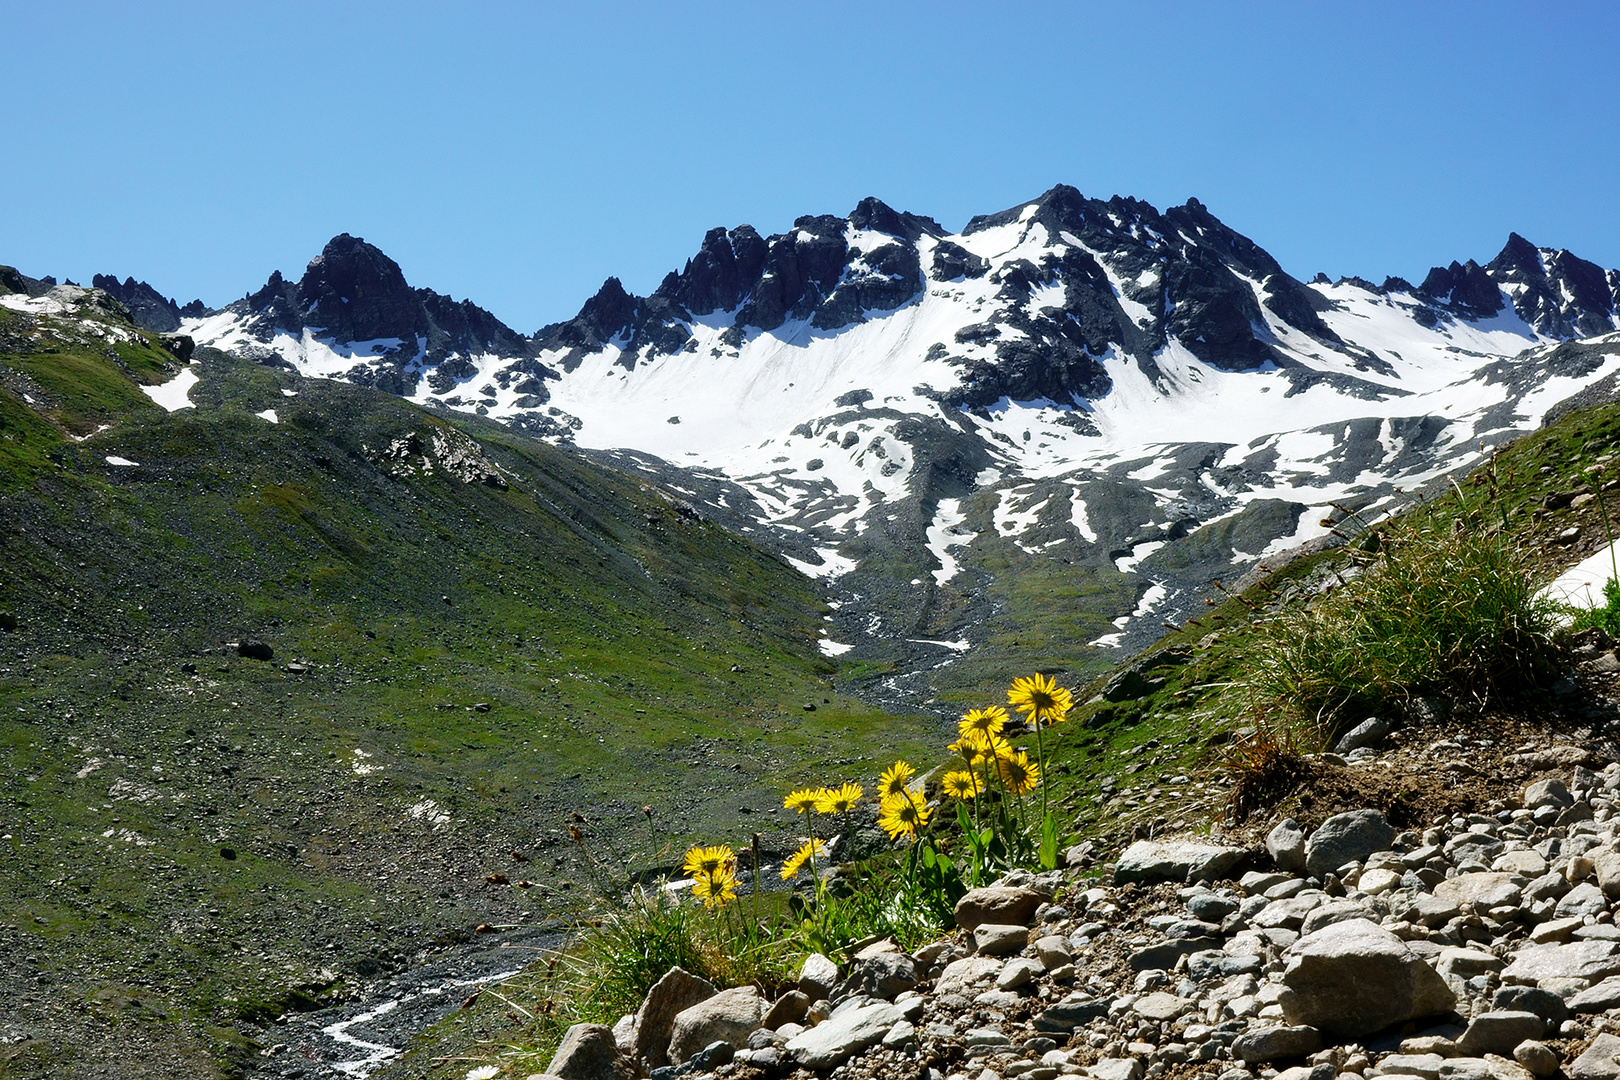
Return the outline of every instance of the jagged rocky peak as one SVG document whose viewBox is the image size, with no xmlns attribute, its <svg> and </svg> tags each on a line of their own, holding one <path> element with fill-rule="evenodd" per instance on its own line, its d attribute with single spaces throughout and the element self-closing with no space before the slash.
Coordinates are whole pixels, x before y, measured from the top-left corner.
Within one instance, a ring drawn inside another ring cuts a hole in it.
<svg viewBox="0 0 1620 1080">
<path fill-rule="evenodd" d="M 1539 332 L 1558 337 L 1594 335 L 1612 330 L 1618 301 L 1614 280 L 1600 267 L 1563 250 L 1539 249 L 1517 233 L 1511 233 L 1502 251 L 1484 268 L 1511 297 L 1517 313 Z"/>
<path fill-rule="evenodd" d="M 1620 272 L 1603 269 L 1562 249 L 1539 248 L 1517 233 L 1511 233 L 1501 252 L 1483 267 L 1473 260 L 1432 268 L 1417 291 L 1421 296 L 1469 318 L 1488 318 L 1510 308 L 1539 334 L 1560 338 L 1588 336 L 1609 332 L 1620 324 Z"/>
<path fill-rule="evenodd" d="M 335 236 L 309 264 L 299 282 L 289 282 L 276 270 L 262 288 L 231 308 L 250 320 L 260 340 L 268 342 L 278 329 L 296 335 L 308 329 L 342 347 L 359 342 L 396 341 L 386 354 L 400 369 L 418 359 L 430 367 L 455 359 L 450 368 L 466 367 L 468 357 L 483 354 L 512 357 L 528 356 L 528 340 L 472 301 L 458 301 L 432 290 L 411 287 L 398 264 L 372 244 L 346 233 Z M 389 379 L 386 387 L 398 393 L 397 379 Z M 455 373 L 446 368 L 445 378 Z"/>
<path fill-rule="evenodd" d="M 56 279 L 52 276 L 36 279 L 23 274 L 13 267 L 6 265 L 0 265 L 0 295 L 11 293 L 25 294 L 31 297 L 42 296 L 57 284 Z"/>
<path fill-rule="evenodd" d="M 1287 273 L 1257 244 L 1223 224 L 1196 199 L 1164 212 L 1134 198 L 1090 199 L 1069 185 L 1057 185 L 1029 203 L 972 219 L 957 238 L 931 218 L 895 210 L 875 197 L 864 198 L 848 216 L 801 216 L 788 232 L 764 237 L 749 225 L 709 230 L 697 253 L 646 297 L 630 295 L 613 279 L 570 320 L 537 333 L 536 351 L 561 355 L 557 365 L 570 373 L 591 353 L 613 347 L 618 365 L 633 370 L 641 361 L 694 348 L 693 323 L 728 317 L 720 347 L 740 348 L 752 329 L 769 333 L 796 319 L 816 331 L 841 330 L 919 299 L 930 280 L 942 283 L 989 278 L 998 304 L 984 322 L 957 331 L 954 343 L 939 343 L 965 375 L 959 388 L 945 392 L 954 404 L 990 404 L 999 398 L 1077 400 L 1108 392 L 1109 382 L 1097 360 L 1111 349 L 1148 359 L 1173 338 L 1199 359 L 1230 371 L 1283 362 L 1266 330 L 1268 316 L 1335 348 L 1342 344 L 1319 316 L 1327 301 Z M 981 234 L 1004 226 L 1045 231 L 1024 254 L 992 264 Z M 1044 316 L 1029 303 L 1037 290 L 1060 289 L 1061 303 Z"/>
<path fill-rule="evenodd" d="M 375 246 L 345 233 L 331 239 L 309 264 L 298 286 L 298 297 L 308 314 L 321 322 L 337 342 L 406 336 L 398 332 L 408 326 L 412 332 L 420 332 L 418 297 L 407 282 L 399 265 Z"/>
<path fill-rule="evenodd" d="M 1419 287 L 1421 292 L 1427 297 L 1471 317 L 1480 318 L 1496 314 L 1504 307 L 1500 288 L 1485 269 L 1471 259 L 1464 263 L 1454 261 L 1447 267 L 1433 266 Z"/>
<path fill-rule="evenodd" d="M 1026 260 L 1003 266 L 992 279 L 1004 282 L 1003 298 L 1009 302 L 1037 287 L 1061 282 L 1065 289 L 1066 337 L 1095 357 L 1114 345 L 1139 358 L 1151 357 L 1172 337 L 1202 361 L 1227 370 L 1249 370 L 1281 359 L 1262 329 L 1266 324 L 1261 302 L 1279 321 L 1329 343 L 1338 339 L 1317 315 L 1326 305 L 1322 297 L 1283 271 L 1272 257 L 1252 241 L 1223 224 L 1196 199 L 1161 213 L 1148 203 L 1132 198 L 1090 199 L 1069 185 L 1057 185 L 1035 200 L 1002 212 L 971 219 L 962 235 L 969 236 L 1018 223 L 1045 228 L 1051 249 L 1038 263 Z"/>
<path fill-rule="evenodd" d="M 925 236 L 941 238 L 945 231 L 932 219 L 894 210 L 876 198 L 867 197 L 848 216 L 810 215 L 797 218 L 791 231 L 763 238 L 751 225 L 712 228 L 681 271 L 669 273 L 651 295 L 639 298 L 625 292 L 617 279 L 610 279 L 573 320 L 543 328 L 536 336 L 538 350 L 563 350 L 562 367 L 571 371 L 587 353 L 615 341 L 622 347 L 620 363 L 633 369 L 638 359 L 677 352 L 691 342 L 690 322 L 721 312 L 732 316 L 726 343 L 738 347 L 750 328 L 772 332 L 791 320 L 807 320 L 818 330 L 833 330 L 866 320 L 868 311 L 892 311 L 918 296 L 925 284 L 917 243 Z M 936 256 L 935 266 L 956 267 L 955 276 L 983 274 L 983 261 L 958 248 Z"/>
<path fill-rule="evenodd" d="M 93 287 L 103 290 L 126 307 L 137 326 L 159 333 L 172 333 L 179 329 L 182 319 L 203 317 L 211 312 L 198 298 L 181 307 L 175 300 L 164 296 L 146 282 L 127 277 L 121 283 L 115 275 L 96 274 L 92 281 Z"/>
</svg>

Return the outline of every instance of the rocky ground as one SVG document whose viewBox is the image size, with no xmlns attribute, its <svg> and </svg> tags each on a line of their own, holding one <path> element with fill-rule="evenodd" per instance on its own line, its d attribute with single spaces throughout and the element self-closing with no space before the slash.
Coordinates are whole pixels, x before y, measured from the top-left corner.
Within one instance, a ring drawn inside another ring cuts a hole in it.
<svg viewBox="0 0 1620 1080">
<path fill-rule="evenodd" d="M 1379 724 L 1306 766 L 1320 784 L 1295 793 L 1268 819 L 1222 835 L 1135 841 L 1102 866 L 1088 849 L 1074 849 L 1069 869 L 1038 876 L 1018 873 L 963 898 L 954 934 L 907 955 L 887 940 L 870 944 L 842 971 L 820 956 L 809 959 L 796 988 L 769 1002 L 750 987 L 720 993 L 675 971 L 615 1028 L 573 1028 L 544 1076 L 757 1079 L 922 1077 L 928 1080 L 1050 1080 L 1064 1074 L 1104 1080 L 1349 1080 L 1404 1076 L 1433 1080 L 1611 1080 L 1620 1076 L 1620 761 L 1606 738 L 1616 657 L 1591 644 L 1579 651 L 1582 668 L 1532 723 L 1523 713 L 1426 724 L 1392 732 Z M 1343 806 L 1358 792 L 1370 795 L 1367 807 Z"/>
</svg>

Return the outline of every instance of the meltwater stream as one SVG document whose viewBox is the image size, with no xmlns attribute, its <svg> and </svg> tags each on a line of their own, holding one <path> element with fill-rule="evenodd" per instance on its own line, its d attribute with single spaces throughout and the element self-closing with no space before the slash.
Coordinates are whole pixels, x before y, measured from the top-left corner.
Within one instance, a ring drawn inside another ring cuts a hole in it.
<svg viewBox="0 0 1620 1080">
<path fill-rule="evenodd" d="M 263 1036 L 269 1050 L 251 1069 L 251 1077 L 296 1080 L 324 1080 L 328 1078 L 364 1078 L 408 1050 L 412 1038 L 455 1011 L 479 988 L 495 988 L 563 941 L 563 935 L 551 931 L 523 930 L 504 933 L 498 943 L 472 943 L 393 977 L 366 985 L 354 999 L 332 1008 L 302 1014 L 289 1012 Z"/>
</svg>

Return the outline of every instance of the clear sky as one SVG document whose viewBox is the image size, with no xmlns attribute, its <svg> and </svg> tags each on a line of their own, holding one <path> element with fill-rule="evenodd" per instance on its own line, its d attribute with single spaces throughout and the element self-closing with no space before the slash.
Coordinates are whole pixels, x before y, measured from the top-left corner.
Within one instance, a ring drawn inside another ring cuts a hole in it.
<svg viewBox="0 0 1620 1080">
<path fill-rule="evenodd" d="M 1092 196 L 1135 195 L 1162 208 L 1194 196 L 1298 275 L 1421 276 L 1432 263 L 1494 257 L 1510 230 L 1611 267 L 1620 266 L 1620 81 L 1615 65 L 1620 6 L 1613 3 L 1014 3 L 475 3 L 89 3 L 0 0 L 4 72 L 0 116 L 0 263 L 85 282 L 98 271 L 147 279 L 167 295 L 221 305 L 259 286 L 274 268 L 295 277 L 334 233 L 362 235 L 400 262 L 410 282 L 476 301 L 522 332 L 572 315 L 609 274 L 643 294 L 695 251 L 707 227 L 750 223 L 764 233 L 783 231 L 802 213 L 846 213 L 868 193 L 957 229 L 971 216 L 1013 206 L 1062 181 Z"/>
</svg>

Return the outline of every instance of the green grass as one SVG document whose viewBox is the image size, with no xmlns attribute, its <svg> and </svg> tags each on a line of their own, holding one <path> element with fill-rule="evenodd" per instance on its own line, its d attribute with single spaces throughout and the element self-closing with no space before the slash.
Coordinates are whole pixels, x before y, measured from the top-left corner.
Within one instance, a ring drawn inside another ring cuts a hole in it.
<svg viewBox="0 0 1620 1080">
<path fill-rule="evenodd" d="M 1398 711 L 1410 698 L 1439 694 L 1477 704 L 1494 697 L 1522 695 L 1552 680 L 1555 670 L 1553 605 L 1537 600 L 1524 560 L 1483 505 L 1437 521 L 1422 515 L 1379 530 L 1377 551 L 1352 560 L 1361 572 L 1314 601 L 1291 609 L 1263 626 L 1254 645 L 1251 680 L 1260 708 L 1316 723 L 1331 731 L 1341 720 Z"/>
<path fill-rule="evenodd" d="M 796 829 L 779 802 L 788 786 L 869 778 L 897 756 L 927 767 L 943 760 L 937 721 L 886 715 L 835 689 L 892 672 L 881 658 L 840 671 L 813 648 L 824 610 L 812 584 L 752 544 L 681 512 L 646 484 L 468 417 L 452 421 L 378 394 L 203 353 L 194 409 L 168 415 L 138 390 L 175 369 L 150 338 L 112 346 L 83 332 L 40 345 L 26 320 L 0 311 L 0 363 L 39 391 L 34 405 L 0 388 L 0 608 L 20 623 L 0 638 L 0 868 L 0 988 L 23 1009 L 71 1036 L 28 1053 L 11 1075 L 42 1073 L 101 1053 L 78 1013 L 91 1014 L 135 1056 L 192 1076 L 231 1073 L 254 1051 L 252 1018 L 401 967 L 479 924 L 565 921 L 587 910 L 593 872 L 567 838 L 568 813 L 581 811 L 594 849 L 620 867 L 667 868 L 687 840 L 745 842 L 756 830 L 779 855 Z M 998 701 L 1010 674 L 1058 669 L 1083 703 L 1048 743 L 1048 783 L 1067 835 L 1120 838 L 1135 829 L 1207 828 L 1215 790 L 1177 802 L 1173 776 L 1204 777 L 1246 716 L 1264 626 L 1353 557 L 1343 550 L 1300 559 L 1164 637 L 1123 701 L 1090 701 L 1109 675 L 1085 643 L 1109 627 L 1086 604 L 1134 586 L 1108 566 L 1073 566 L 1030 558 L 988 536 L 995 576 L 989 643 L 942 672 L 942 699 L 961 709 Z M 1585 469 L 1620 448 L 1620 406 L 1576 414 L 1504 451 L 1496 469 L 1500 542 L 1518 545 L 1536 582 L 1580 555 L 1555 537 L 1572 522 L 1600 539 L 1596 507 L 1545 510 L 1547 496 L 1596 485 Z M 409 434 L 468 434 L 509 479 L 504 491 L 385 460 L 383 450 Z M 1422 505 L 1419 529 L 1443 536 L 1468 507 L 1449 493 Z M 243 637 L 271 643 L 276 662 L 244 661 L 223 645 Z M 920 632 L 953 625 L 949 589 Z M 534 883 L 527 889 L 484 884 L 493 870 Z M 5 958 L 36 956 L 47 983 Z M 131 470 L 106 465 L 109 453 L 142 462 Z M 252 414 L 276 408 L 276 426 Z"/>
<path fill-rule="evenodd" d="M 1604 601 L 1601 605 L 1579 611 L 1572 621 L 1571 630 L 1577 632 L 1590 628 L 1599 629 L 1612 638 L 1620 637 L 1620 582 L 1612 576 L 1605 581 L 1603 592 Z"/>
</svg>

